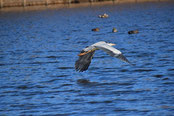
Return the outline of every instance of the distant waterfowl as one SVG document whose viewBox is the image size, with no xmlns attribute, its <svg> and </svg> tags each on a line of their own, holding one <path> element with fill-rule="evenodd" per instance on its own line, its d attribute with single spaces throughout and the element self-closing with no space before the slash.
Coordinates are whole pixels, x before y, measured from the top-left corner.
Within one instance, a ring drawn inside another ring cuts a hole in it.
<svg viewBox="0 0 174 116">
<path fill-rule="evenodd" d="M 100 18 L 108 18 L 109 16 L 109 15 L 105 13 L 102 15 L 97 16 Z"/>
<path fill-rule="evenodd" d="M 87 70 L 90 64 L 92 59 L 95 52 L 95 50 L 102 50 L 104 51 L 111 56 L 119 59 L 130 64 L 130 63 L 125 56 L 122 55 L 124 54 L 120 53 L 122 52 L 113 47 L 112 46 L 116 45 L 112 43 L 108 43 L 104 41 L 99 41 L 101 42 L 98 42 L 94 44 L 83 49 L 79 55 L 78 53 L 79 58 L 75 63 L 75 67 L 76 71 L 82 72 Z"/>
<path fill-rule="evenodd" d="M 99 31 L 99 28 L 95 28 L 93 29 L 91 30 L 93 31 Z"/>
<path fill-rule="evenodd" d="M 118 29 L 114 28 L 112 30 L 113 33 L 117 32 L 117 30 Z"/>
<path fill-rule="evenodd" d="M 128 31 L 128 34 L 136 34 L 140 32 L 137 30 L 131 30 L 133 31 Z"/>
</svg>

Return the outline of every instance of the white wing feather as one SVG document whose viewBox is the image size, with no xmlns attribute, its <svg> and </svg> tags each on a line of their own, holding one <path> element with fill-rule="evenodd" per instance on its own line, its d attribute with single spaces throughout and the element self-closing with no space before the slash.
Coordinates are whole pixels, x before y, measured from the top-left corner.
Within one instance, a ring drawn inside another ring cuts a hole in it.
<svg viewBox="0 0 174 116">
<path fill-rule="evenodd" d="M 110 46 L 105 42 L 99 42 L 93 45 L 93 46 L 97 47 L 96 48 L 104 51 L 108 54 L 113 57 L 115 57 L 121 60 L 130 64 L 130 62 L 126 59 L 128 58 L 124 57 L 122 53 L 120 53 L 122 52 L 117 49 L 111 46 Z"/>
</svg>

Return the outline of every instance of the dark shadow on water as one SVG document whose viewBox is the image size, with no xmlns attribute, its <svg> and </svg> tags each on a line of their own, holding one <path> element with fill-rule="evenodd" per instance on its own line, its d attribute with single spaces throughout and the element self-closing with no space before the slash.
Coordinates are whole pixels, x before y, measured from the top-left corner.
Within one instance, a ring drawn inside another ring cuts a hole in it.
<svg viewBox="0 0 174 116">
<path fill-rule="evenodd" d="M 90 82 L 90 80 L 86 79 L 78 79 L 77 82 L 77 84 L 81 85 L 90 86 L 95 86 L 99 84 L 96 82 Z"/>
<path fill-rule="evenodd" d="M 86 84 L 90 83 L 90 81 L 86 79 L 79 79 L 78 78 L 77 83 L 82 84 Z"/>
<path fill-rule="evenodd" d="M 77 84 L 84 86 L 96 86 L 94 87 L 101 86 L 114 86 L 112 85 L 119 86 L 130 86 L 134 84 L 133 82 L 108 82 L 110 83 L 104 82 L 100 82 L 102 83 L 96 82 L 90 82 L 90 80 L 86 79 L 78 79 L 77 82 Z"/>
</svg>

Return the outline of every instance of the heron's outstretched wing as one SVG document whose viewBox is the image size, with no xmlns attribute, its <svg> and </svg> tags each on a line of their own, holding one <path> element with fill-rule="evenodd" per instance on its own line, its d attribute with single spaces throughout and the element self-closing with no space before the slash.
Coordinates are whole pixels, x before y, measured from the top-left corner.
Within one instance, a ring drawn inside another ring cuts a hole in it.
<svg viewBox="0 0 174 116">
<path fill-rule="evenodd" d="M 122 51 L 120 51 L 113 47 L 108 45 L 109 44 L 104 43 L 102 44 L 100 44 L 95 46 L 96 48 L 104 51 L 108 54 L 113 57 L 115 57 L 121 60 L 130 64 L 131 64 L 128 60 L 121 52 Z"/>
<path fill-rule="evenodd" d="M 79 56 L 79 58 L 75 63 L 75 67 L 76 71 L 82 72 L 88 69 L 89 65 L 90 65 L 92 58 L 95 52 L 95 50 L 93 51 L 87 53 L 87 54 Z M 83 49 L 81 53 L 84 52 Z"/>
</svg>

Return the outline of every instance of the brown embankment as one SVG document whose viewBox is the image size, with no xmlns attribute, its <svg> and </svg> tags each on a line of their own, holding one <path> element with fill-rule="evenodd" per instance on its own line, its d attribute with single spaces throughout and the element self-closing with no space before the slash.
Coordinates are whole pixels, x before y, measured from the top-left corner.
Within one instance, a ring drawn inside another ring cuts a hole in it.
<svg viewBox="0 0 174 116">
<path fill-rule="evenodd" d="M 6 11 L 21 10 L 19 9 L 23 8 L 27 10 L 39 10 L 47 8 L 57 8 L 74 7 L 85 6 L 94 5 L 98 5 L 113 4 L 126 3 L 133 2 L 131 3 L 144 2 L 157 2 L 174 1 L 172 0 L 0 0 L 0 11 Z"/>
</svg>

